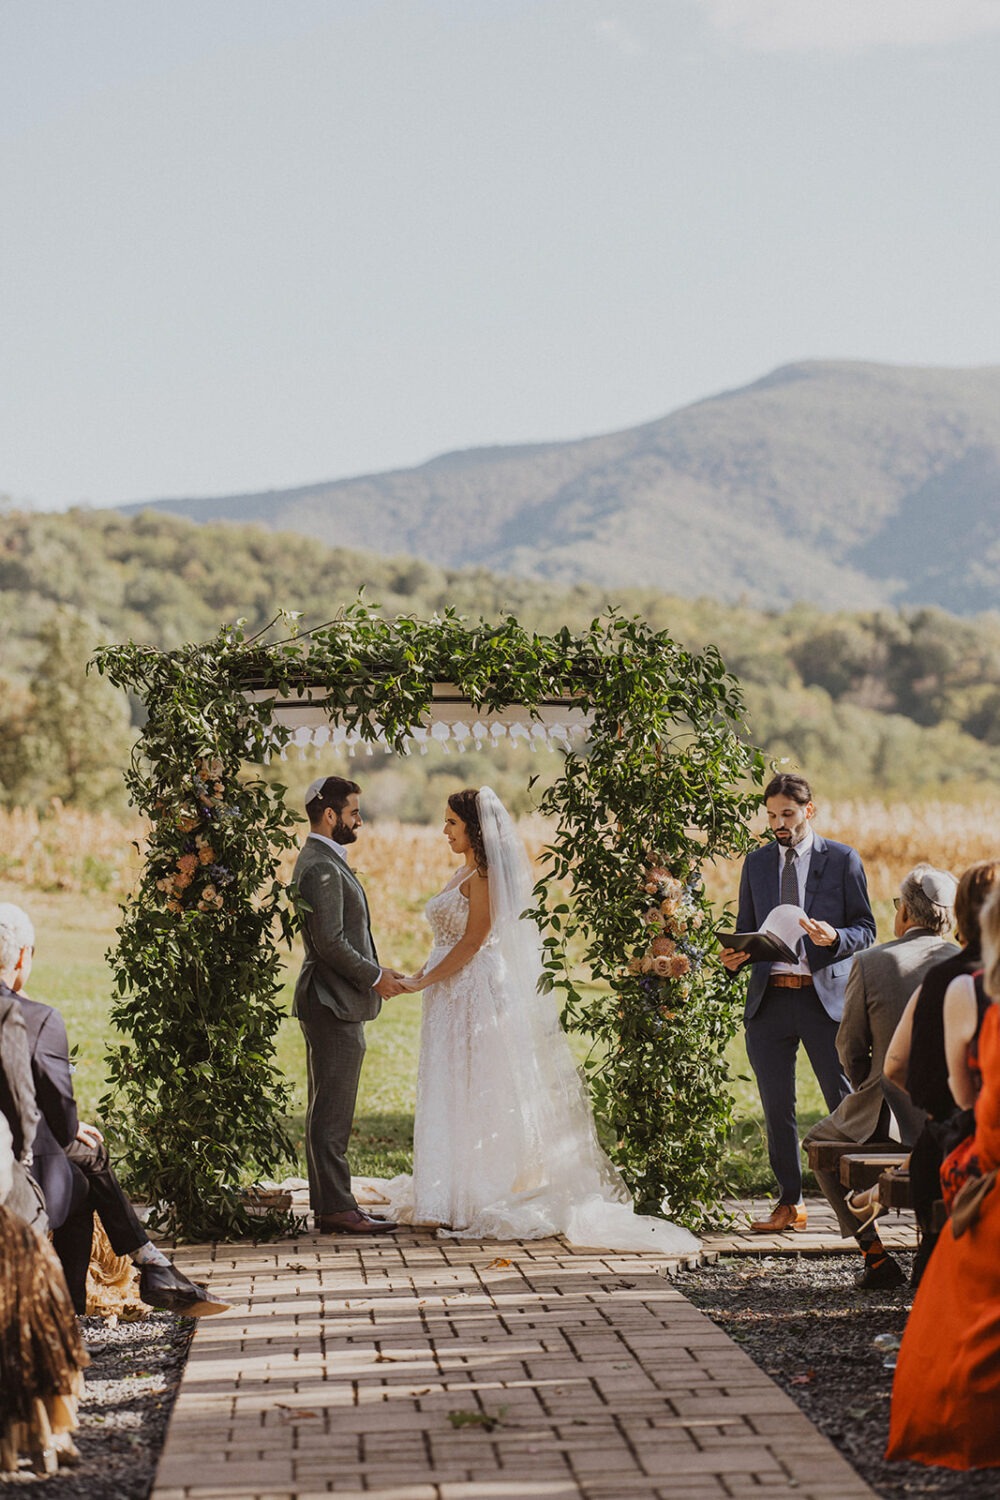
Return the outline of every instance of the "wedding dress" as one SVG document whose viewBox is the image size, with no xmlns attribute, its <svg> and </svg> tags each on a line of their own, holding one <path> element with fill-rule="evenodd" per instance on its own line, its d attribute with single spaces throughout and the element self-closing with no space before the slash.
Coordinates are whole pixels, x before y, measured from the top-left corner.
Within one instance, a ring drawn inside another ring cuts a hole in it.
<svg viewBox="0 0 1000 1500">
<path fill-rule="evenodd" d="M 425 988 L 415 1116 L 413 1173 L 379 1184 L 391 1217 L 404 1222 L 437 1225 L 440 1233 L 463 1238 L 532 1239 L 562 1234 L 571 1245 L 689 1255 L 701 1247 L 693 1234 L 662 1219 L 635 1215 L 627 1188 L 598 1143 L 587 1095 L 560 1024 L 555 998 L 536 990 L 542 967 L 538 928 L 520 915 L 530 903 L 531 879 L 527 857 L 507 812 L 489 788 L 482 788 L 477 800 L 489 869 L 491 929 L 482 947 L 457 974 Z M 435 943 L 426 967 L 431 970 L 463 936 L 469 903 L 459 881 L 430 899 L 425 909 Z"/>
</svg>

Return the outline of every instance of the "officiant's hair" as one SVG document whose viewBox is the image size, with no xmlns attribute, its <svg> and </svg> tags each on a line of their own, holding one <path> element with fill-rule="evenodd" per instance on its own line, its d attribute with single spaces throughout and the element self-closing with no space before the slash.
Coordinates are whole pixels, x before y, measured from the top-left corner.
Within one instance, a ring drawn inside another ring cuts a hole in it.
<svg viewBox="0 0 1000 1500">
<path fill-rule="evenodd" d="M 323 809 L 330 806 L 339 817 L 351 794 L 360 794 L 361 788 L 356 782 L 337 776 L 329 776 L 318 784 L 314 782 L 308 790 L 305 809 L 312 825 L 318 822 Z"/>
<path fill-rule="evenodd" d="M 447 800 L 448 807 L 457 815 L 464 825 L 470 843 L 477 868 L 481 874 L 485 874 L 488 866 L 478 808 L 478 790 L 473 788 L 450 794 Z"/>
<path fill-rule="evenodd" d="M 808 782 L 804 777 L 791 773 L 780 773 L 772 778 L 763 791 L 762 800 L 765 803 L 773 797 L 780 796 L 787 797 L 802 806 L 813 800 L 812 790 Z"/>
</svg>

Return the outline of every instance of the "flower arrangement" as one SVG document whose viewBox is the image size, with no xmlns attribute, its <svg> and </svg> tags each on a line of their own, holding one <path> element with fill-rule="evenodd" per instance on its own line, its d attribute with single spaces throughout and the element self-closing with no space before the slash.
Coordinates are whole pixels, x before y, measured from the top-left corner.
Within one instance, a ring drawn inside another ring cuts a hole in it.
<svg viewBox="0 0 1000 1500">
<path fill-rule="evenodd" d="M 160 824 L 171 847 L 159 847 L 153 883 L 165 899 L 166 911 L 176 914 L 192 911 L 204 913 L 221 911 L 225 903 L 224 889 L 234 883 L 235 877 L 230 868 L 219 860 L 215 845 L 225 837 L 225 826 L 235 811 L 224 803 L 224 766 L 220 757 L 196 761 L 190 780 L 190 797 L 187 787 L 173 817 L 164 816 Z M 161 802 L 161 811 L 168 811 Z"/>
<path fill-rule="evenodd" d="M 661 1029 L 663 1023 L 675 1019 L 677 1005 L 690 997 L 693 982 L 705 960 L 705 945 L 698 935 L 705 929 L 705 913 L 702 906 L 703 882 L 697 869 L 681 877 L 675 875 L 666 863 L 654 856 L 646 866 L 641 883 L 641 900 L 653 899 L 641 914 L 648 940 L 644 951 L 630 958 L 624 974 L 640 980 L 639 997 L 651 1016 L 654 1031 Z"/>
</svg>

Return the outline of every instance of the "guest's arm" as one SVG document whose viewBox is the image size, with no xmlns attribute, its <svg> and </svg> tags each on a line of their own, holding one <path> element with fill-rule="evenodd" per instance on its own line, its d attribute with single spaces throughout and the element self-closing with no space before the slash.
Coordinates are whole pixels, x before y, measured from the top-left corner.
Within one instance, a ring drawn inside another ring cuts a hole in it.
<svg viewBox="0 0 1000 1500">
<path fill-rule="evenodd" d="M 976 1100 L 976 1089 L 968 1061 L 969 1048 L 977 1030 L 978 1016 L 974 983 L 970 975 L 964 974 L 952 980 L 945 994 L 943 1010 L 945 1054 L 948 1066 L 948 1084 L 959 1109 L 971 1109 Z"/>
<path fill-rule="evenodd" d="M 919 986 L 907 1003 L 891 1039 L 883 1063 L 883 1075 L 891 1083 L 904 1092 L 906 1088 L 912 1039 L 913 1018 L 921 990 Z"/>
<path fill-rule="evenodd" d="M 836 1047 L 846 1075 L 855 1090 L 868 1078 L 872 1060 L 873 1044 L 862 963 L 855 959 L 847 980 L 844 1011 L 836 1037 Z"/>
<path fill-rule="evenodd" d="M 32 1070 L 38 1107 L 58 1144 L 67 1147 L 77 1136 L 79 1121 L 74 1097 L 68 1040 L 64 1021 L 57 1011 L 50 1009 L 39 1029 L 32 1056 Z"/>
</svg>

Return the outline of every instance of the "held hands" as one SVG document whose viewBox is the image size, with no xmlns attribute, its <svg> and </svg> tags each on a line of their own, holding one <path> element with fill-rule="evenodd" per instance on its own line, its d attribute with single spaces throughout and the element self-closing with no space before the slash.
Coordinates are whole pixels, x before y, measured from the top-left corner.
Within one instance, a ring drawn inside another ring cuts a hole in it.
<svg viewBox="0 0 1000 1500">
<path fill-rule="evenodd" d="M 412 993 L 419 991 L 423 986 L 424 982 L 421 973 L 409 976 L 402 976 L 402 987 L 405 992 Z"/>
<path fill-rule="evenodd" d="M 393 998 L 405 990 L 404 976 L 398 971 L 388 969 L 384 969 L 373 987 L 375 992 L 385 999 Z"/>
<path fill-rule="evenodd" d="M 799 924 L 804 930 L 806 934 L 815 945 L 825 947 L 835 945 L 838 941 L 838 932 L 827 922 L 802 917 Z"/>
</svg>

